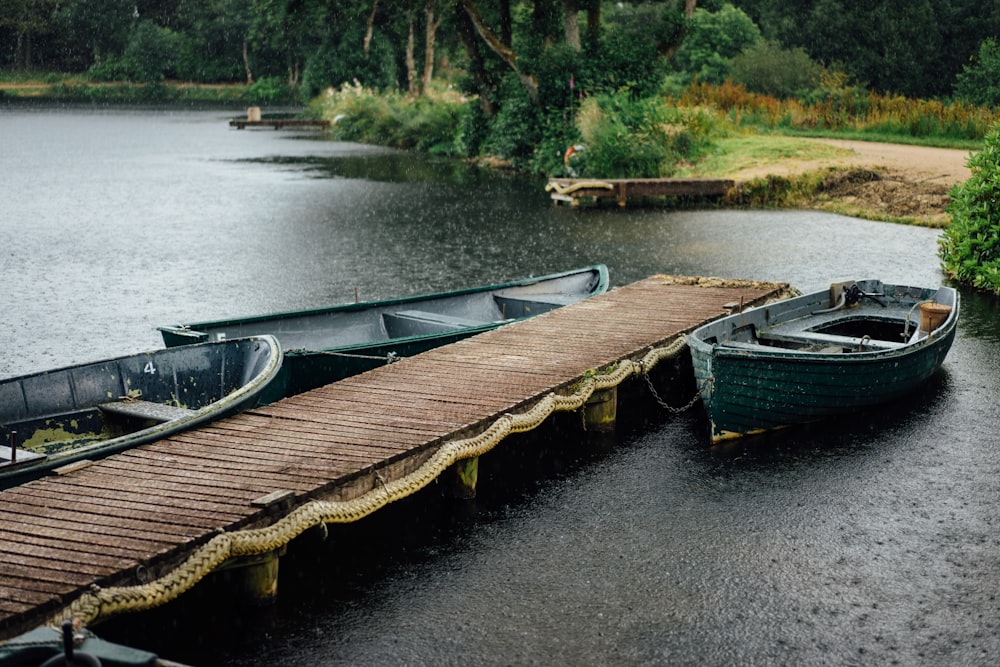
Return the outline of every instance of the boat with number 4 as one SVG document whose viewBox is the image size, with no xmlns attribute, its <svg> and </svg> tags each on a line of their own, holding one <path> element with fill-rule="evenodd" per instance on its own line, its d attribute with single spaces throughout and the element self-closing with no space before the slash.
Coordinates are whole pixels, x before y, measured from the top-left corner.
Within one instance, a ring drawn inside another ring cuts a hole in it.
<svg viewBox="0 0 1000 667">
<path fill-rule="evenodd" d="M 603 264 L 585 268 L 489 286 L 470 288 L 457 291 L 374 302 L 352 303 L 317 309 L 160 327 L 164 342 L 169 348 L 190 343 L 267 333 L 276 336 L 283 347 L 285 357 L 280 379 L 259 398 L 262 405 L 337 381 L 383 365 L 396 359 L 413 355 L 604 293 L 609 286 L 608 271 Z"/>
<path fill-rule="evenodd" d="M 20 483 L 51 469 L 86 459 L 100 458 L 232 414 L 255 404 L 258 395 L 277 378 L 283 359 L 278 341 L 270 336 L 258 336 L 148 352 L 0 380 L 0 488 Z"/>
<path fill-rule="evenodd" d="M 916 287 L 886 284 L 878 280 L 861 280 L 834 284 L 828 289 L 732 314 L 698 328 L 687 337 L 696 381 L 711 424 L 711 438 L 715 442 L 858 411 L 904 396 L 930 378 L 944 360 L 954 340 L 959 312 L 959 295 L 952 287 Z"/>
</svg>

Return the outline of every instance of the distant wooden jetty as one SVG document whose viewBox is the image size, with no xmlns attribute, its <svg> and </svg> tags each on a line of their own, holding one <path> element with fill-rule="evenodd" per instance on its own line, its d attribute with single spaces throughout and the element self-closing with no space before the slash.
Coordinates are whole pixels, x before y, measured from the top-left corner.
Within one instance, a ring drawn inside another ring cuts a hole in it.
<svg viewBox="0 0 1000 667">
<path fill-rule="evenodd" d="M 268 128 L 276 130 L 287 129 L 323 129 L 330 126 L 330 121 L 323 119 L 314 119 L 286 118 L 284 119 L 264 119 L 256 120 L 234 119 L 229 121 L 230 127 L 234 127 L 240 130 L 250 128 Z"/>
<path fill-rule="evenodd" d="M 670 178 L 622 179 L 579 179 L 551 178 L 545 188 L 555 203 L 568 203 L 572 206 L 579 206 L 581 202 L 588 201 L 598 202 L 604 199 L 614 200 L 619 206 L 624 207 L 632 200 L 648 198 L 679 196 L 704 197 L 725 197 L 735 190 L 737 182 L 730 179 Z"/>
<path fill-rule="evenodd" d="M 270 128 L 275 130 L 288 129 L 322 129 L 330 126 L 330 121 L 325 119 L 287 118 L 263 118 L 260 107 L 248 107 L 245 120 L 239 118 L 230 120 L 229 125 L 238 129 L 257 128 Z"/>
<path fill-rule="evenodd" d="M 294 537 L 325 524 L 355 521 L 436 481 L 474 493 L 479 458 L 509 434 L 531 430 L 557 411 L 579 410 L 588 429 L 603 430 L 616 419 L 617 387 L 628 378 L 644 376 L 660 362 L 681 359 L 684 333 L 744 305 L 749 306 L 780 294 L 787 285 L 656 276 L 578 303 L 373 370 L 227 419 L 0 492 L 0 642 L 39 625 L 72 618 L 86 626 L 114 614 L 142 610 L 170 601 L 219 568 L 239 567 L 252 596 L 268 598 L 277 590 L 278 559 Z M 673 381 L 685 401 L 695 392 L 693 376 L 680 374 L 682 363 L 659 366 L 657 382 Z"/>
</svg>

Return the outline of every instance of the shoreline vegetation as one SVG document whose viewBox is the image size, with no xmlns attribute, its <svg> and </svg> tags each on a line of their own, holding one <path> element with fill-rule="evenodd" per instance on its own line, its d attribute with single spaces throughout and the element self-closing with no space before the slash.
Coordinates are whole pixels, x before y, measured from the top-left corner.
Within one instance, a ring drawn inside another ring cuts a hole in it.
<svg viewBox="0 0 1000 667">
<path fill-rule="evenodd" d="M 542 139 L 531 154 L 504 155 L 501 147 L 477 134 L 476 101 L 442 83 L 420 95 L 372 90 L 355 82 L 327 90 L 304 106 L 302 116 L 331 120 L 330 137 L 470 160 L 493 168 L 510 169 L 552 177 L 580 176 L 589 178 L 674 177 L 736 178 L 742 185 L 739 201 L 716 202 L 672 200 L 667 206 L 732 206 L 746 208 L 809 208 L 880 221 L 948 229 L 942 245 L 943 266 L 949 275 L 976 288 L 1000 294 L 1000 273 L 984 245 L 961 240 L 961 233 L 949 227 L 956 212 L 966 228 L 983 229 L 968 220 L 968 214 L 955 210 L 955 200 L 968 200 L 960 185 L 944 184 L 886 168 L 844 163 L 851 150 L 813 139 L 834 139 L 968 150 L 971 159 L 991 139 L 997 142 L 998 110 L 965 103 L 915 100 L 850 89 L 811 104 L 750 93 L 731 83 L 715 86 L 695 83 L 680 92 L 635 101 L 626 94 L 582 98 L 572 113 L 550 121 L 565 126 L 548 133 L 561 141 Z M 261 106 L 297 103 L 290 89 L 266 80 L 253 85 L 162 82 L 150 84 L 89 82 L 80 77 L 49 75 L 41 79 L 13 79 L 0 75 L 0 100 L 48 103 L 234 105 Z"/>
</svg>

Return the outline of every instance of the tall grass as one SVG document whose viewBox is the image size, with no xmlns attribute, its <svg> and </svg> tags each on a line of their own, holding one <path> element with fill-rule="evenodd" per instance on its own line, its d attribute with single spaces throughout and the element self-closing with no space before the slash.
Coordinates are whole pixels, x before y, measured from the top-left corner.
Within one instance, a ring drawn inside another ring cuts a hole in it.
<svg viewBox="0 0 1000 667">
<path fill-rule="evenodd" d="M 424 96 L 416 97 L 396 92 L 381 93 L 356 83 L 343 85 L 337 89 L 328 89 L 314 104 L 319 106 L 319 113 L 333 121 L 333 138 L 425 151 L 433 154 L 451 155 L 456 153 L 455 142 L 463 115 L 467 113 L 467 100 L 446 90 L 440 90 Z"/>
<path fill-rule="evenodd" d="M 862 90 L 847 86 L 822 87 L 812 100 L 787 99 L 783 100 L 748 92 L 744 87 L 730 82 L 717 86 L 696 82 L 678 96 L 676 103 L 687 106 L 708 106 L 719 110 L 738 126 L 787 131 L 851 133 L 897 141 L 904 139 L 917 140 L 921 143 L 949 144 L 981 140 L 1000 117 L 1000 111 L 960 102 L 914 99 Z"/>
</svg>

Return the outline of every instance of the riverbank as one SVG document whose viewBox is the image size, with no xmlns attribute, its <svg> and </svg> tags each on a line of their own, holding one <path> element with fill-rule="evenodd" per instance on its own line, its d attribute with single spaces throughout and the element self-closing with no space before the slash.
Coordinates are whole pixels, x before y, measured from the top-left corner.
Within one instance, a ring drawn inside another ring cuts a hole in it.
<svg viewBox="0 0 1000 667">
<path fill-rule="evenodd" d="M 790 157 L 744 168 L 727 175 L 737 180 L 814 178 L 817 182 L 815 189 L 803 203 L 810 208 L 869 219 L 905 222 L 933 227 L 946 227 L 951 218 L 946 209 L 951 200 L 949 193 L 952 187 L 969 179 L 970 169 L 965 165 L 970 153 L 966 150 L 833 139 L 782 139 L 786 141 L 819 143 L 836 149 L 834 153 L 817 158 Z"/>
</svg>

